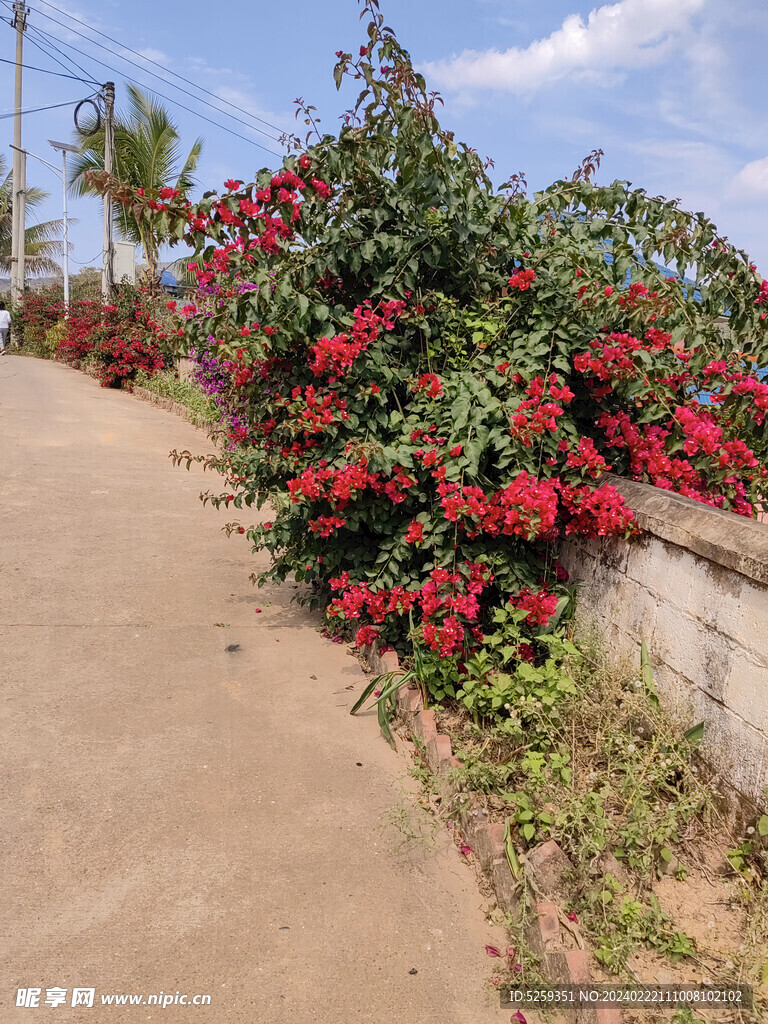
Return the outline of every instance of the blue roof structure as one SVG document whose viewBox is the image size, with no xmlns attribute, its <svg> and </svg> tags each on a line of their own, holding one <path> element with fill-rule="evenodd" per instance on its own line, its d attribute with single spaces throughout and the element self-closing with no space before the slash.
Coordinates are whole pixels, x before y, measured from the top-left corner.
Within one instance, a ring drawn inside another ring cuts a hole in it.
<svg viewBox="0 0 768 1024">
<path fill-rule="evenodd" d="M 672 279 L 681 280 L 683 285 L 683 293 L 687 298 L 688 294 L 688 289 L 693 289 L 693 298 L 697 301 L 701 301 L 701 295 L 694 282 L 686 278 L 682 278 L 675 272 L 653 261 L 652 265 L 658 271 L 667 279 Z M 605 253 L 605 262 L 609 265 L 613 263 L 613 257 L 612 253 Z M 631 283 L 631 269 L 628 269 L 626 277 L 625 286 L 628 287 Z M 729 315 L 728 311 L 724 311 L 724 315 Z M 641 258 L 639 262 L 644 262 Z"/>
</svg>

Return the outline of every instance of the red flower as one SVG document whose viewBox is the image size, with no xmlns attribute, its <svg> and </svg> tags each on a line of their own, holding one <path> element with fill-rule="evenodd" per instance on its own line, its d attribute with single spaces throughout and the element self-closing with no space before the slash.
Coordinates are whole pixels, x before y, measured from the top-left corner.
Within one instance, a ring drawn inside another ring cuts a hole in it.
<svg viewBox="0 0 768 1024">
<path fill-rule="evenodd" d="M 453 457 L 457 457 L 462 454 L 463 446 L 461 445 L 456 445 L 450 449 L 450 455 Z"/>
<path fill-rule="evenodd" d="M 556 610 L 558 601 L 557 596 L 549 592 L 545 585 L 537 594 L 533 592 L 528 588 L 524 588 L 517 596 L 510 599 L 510 604 L 514 607 L 528 612 L 525 620 L 528 624 L 545 626 Z"/>
<path fill-rule="evenodd" d="M 536 273 L 531 269 L 521 270 L 509 278 L 508 283 L 510 288 L 522 291 L 528 290 L 533 282 L 536 280 Z"/>
<path fill-rule="evenodd" d="M 410 525 L 404 537 L 405 543 L 421 543 L 423 540 L 423 526 L 421 523 L 414 520 Z"/>
<path fill-rule="evenodd" d="M 355 646 L 358 647 L 367 646 L 373 643 L 379 636 L 379 630 L 373 626 L 362 626 L 357 632 L 355 638 Z"/>
<path fill-rule="evenodd" d="M 434 398 L 439 396 L 442 392 L 442 383 L 437 375 L 433 373 L 424 373 L 418 379 L 417 384 L 413 387 L 415 392 L 422 392 L 428 396 Z"/>
<path fill-rule="evenodd" d="M 322 199 L 328 199 L 331 195 L 331 189 L 322 179 L 312 178 L 311 180 L 311 184 L 318 196 Z"/>
</svg>

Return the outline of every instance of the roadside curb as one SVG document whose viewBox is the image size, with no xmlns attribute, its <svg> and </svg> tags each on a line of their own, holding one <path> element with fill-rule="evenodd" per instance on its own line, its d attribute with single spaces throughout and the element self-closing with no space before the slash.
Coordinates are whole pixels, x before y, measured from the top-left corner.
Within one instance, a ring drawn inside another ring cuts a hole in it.
<svg viewBox="0 0 768 1024">
<path fill-rule="evenodd" d="M 526 938 L 540 959 L 545 974 L 552 985 L 588 985 L 591 981 L 589 954 L 576 927 L 563 928 L 564 915 L 557 903 L 558 895 L 566 889 L 565 876 L 572 866 L 566 855 L 553 839 L 531 849 L 521 867 L 539 898 L 535 904 L 535 917 L 527 927 Z M 519 885 L 512 872 L 505 849 L 505 826 L 498 822 L 491 823 L 486 809 L 474 802 L 470 794 L 461 793 L 449 784 L 448 789 L 455 802 L 459 823 L 466 843 L 470 848 L 477 869 L 489 883 L 501 910 L 514 917 L 519 909 Z M 411 684 L 400 687 L 395 694 L 395 700 L 409 738 L 422 744 L 429 769 L 438 777 L 462 763 L 453 754 L 450 737 L 437 731 L 434 710 L 425 709 L 421 692 Z M 403 672 L 397 653 L 392 650 L 380 651 L 375 641 L 363 649 L 366 663 L 372 675 Z M 583 1008 L 576 1011 L 575 1020 L 582 1024 L 621 1024 L 623 1016 L 619 1008 Z"/>
</svg>

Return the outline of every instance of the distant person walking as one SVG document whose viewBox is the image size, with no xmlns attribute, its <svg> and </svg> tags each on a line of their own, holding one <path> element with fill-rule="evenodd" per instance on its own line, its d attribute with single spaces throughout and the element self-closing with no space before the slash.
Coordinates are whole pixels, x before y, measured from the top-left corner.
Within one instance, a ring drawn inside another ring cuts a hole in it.
<svg viewBox="0 0 768 1024">
<path fill-rule="evenodd" d="M 7 310 L 4 302 L 0 301 L 0 355 L 5 354 L 10 330 L 11 320 L 10 314 Z"/>
</svg>

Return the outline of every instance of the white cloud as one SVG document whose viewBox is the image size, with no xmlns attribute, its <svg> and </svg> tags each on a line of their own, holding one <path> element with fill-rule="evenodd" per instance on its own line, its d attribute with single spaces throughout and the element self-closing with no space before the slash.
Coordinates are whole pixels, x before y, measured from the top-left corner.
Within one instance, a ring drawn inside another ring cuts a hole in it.
<svg viewBox="0 0 768 1024">
<path fill-rule="evenodd" d="M 744 201 L 758 197 L 768 197 L 768 157 L 748 162 L 735 176 L 730 183 L 728 191 L 728 198 L 735 202 Z"/>
<path fill-rule="evenodd" d="M 171 64 L 171 58 L 162 51 L 149 47 L 147 47 L 136 51 L 139 55 L 150 61 L 167 66 Z M 126 53 L 130 54 L 130 51 L 126 49 Z"/>
<path fill-rule="evenodd" d="M 574 75 L 598 73 L 598 80 L 610 72 L 622 72 L 659 63 L 681 39 L 693 17 L 705 4 L 707 0 L 621 0 L 592 10 L 586 20 L 577 14 L 569 15 L 558 30 L 523 49 L 517 47 L 506 50 L 467 51 L 455 57 L 427 64 L 425 69 L 431 78 L 446 89 L 493 88 L 524 94 Z"/>
</svg>

